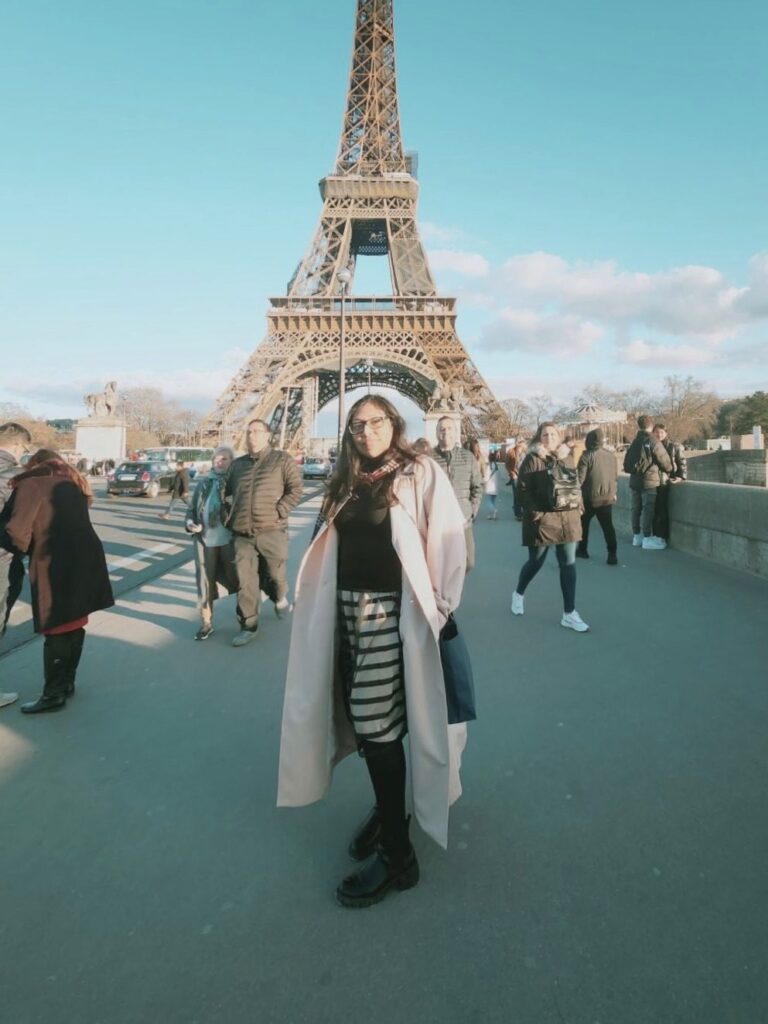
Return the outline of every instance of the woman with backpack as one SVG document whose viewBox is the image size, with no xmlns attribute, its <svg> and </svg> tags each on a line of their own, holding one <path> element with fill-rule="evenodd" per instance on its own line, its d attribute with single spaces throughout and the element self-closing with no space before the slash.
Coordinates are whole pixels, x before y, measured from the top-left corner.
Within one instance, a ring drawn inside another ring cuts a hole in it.
<svg viewBox="0 0 768 1024">
<path fill-rule="evenodd" d="M 530 555 L 521 570 L 517 587 L 512 597 L 511 610 L 514 615 L 524 615 L 524 592 L 545 561 L 549 548 L 554 546 L 559 567 L 564 609 L 560 625 L 578 632 L 586 632 L 589 628 L 575 609 L 576 577 L 576 547 L 582 536 L 581 515 L 582 505 L 580 488 L 570 449 L 562 443 L 559 430 L 553 422 L 543 422 L 537 429 L 519 471 L 518 490 L 523 511 L 522 540 Z"/>
</svg>

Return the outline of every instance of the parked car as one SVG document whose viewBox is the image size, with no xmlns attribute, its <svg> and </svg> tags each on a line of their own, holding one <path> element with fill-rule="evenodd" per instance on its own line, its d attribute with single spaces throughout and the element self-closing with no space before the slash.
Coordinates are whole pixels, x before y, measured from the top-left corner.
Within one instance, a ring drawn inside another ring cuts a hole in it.
<svg viewBox="0 0 768 1024">
<path fill-rule="evenodd" d="M 170 490 L 175 471 L 168 463 L 153 461 L 134 461 L 120 463 L 108 479 L 107 495 L 135 495 L 153 498 L 158 496 L 162 490 Z"/>
<path fill-rule="evenodd" d="M 320 457 L 309 456 L 304 458 L 302 468 L 303 478 L 313 478 L 326 479 L 330 476 L 332 469 L 330 460 Z"/>
</svg>

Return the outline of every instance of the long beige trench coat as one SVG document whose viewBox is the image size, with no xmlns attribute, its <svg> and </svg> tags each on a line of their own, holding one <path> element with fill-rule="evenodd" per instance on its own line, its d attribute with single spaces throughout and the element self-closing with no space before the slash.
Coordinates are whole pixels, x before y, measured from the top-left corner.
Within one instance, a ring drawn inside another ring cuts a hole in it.
<svg viewBox="0 0 768 1024">
<path fill-rule="evenodd" d="M 426 456 L 400 471 L 395 484 L 396 503 L 391 509 L 392 542 L 404 569 L 400 624 L 410 748 L 410 774 L 413 809 L 421 828 L 443 847 L 447 846 L 448 808 L 461 794 L 459 774 L 461 755 L 466 742 L 466 724 L 448 726 L 444 685 L 438 643 L 439 631 L 448 614 L 459 606 L 465 573 L 466 559 L 463 516 L 445 472 Z M 334 765 L 357 749 L 354 733 L 344 708 L 342 684 L 337 672 L 336 603 L 337 532 L 331 520 L 316 536 L 304 558 L 298 575 L 283 712 L 277 806 L 302 806 L 322 799 L 329 790 Z"/>
</svg>

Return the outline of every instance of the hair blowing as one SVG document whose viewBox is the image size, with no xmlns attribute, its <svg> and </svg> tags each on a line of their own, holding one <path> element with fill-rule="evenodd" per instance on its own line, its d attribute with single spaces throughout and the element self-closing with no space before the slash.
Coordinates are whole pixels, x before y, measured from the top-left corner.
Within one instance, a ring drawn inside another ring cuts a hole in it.
<svg viewBox="0 0 768 1024">
<path fill-rule="evenodd" d="M 393 404 L 383 397 L 367 395 L 356 402 L 350 409 L 343 434 L 341 450 L 336 468 L 329 482 L 327 496 L 323 506 L 326 511 L 350 495 L 361 482 L 364 458 L 356 448 L 349 426 L 361 407 L 366 404 L 372 405 L 390 420 L 393 431 L 390 447 L 383 459 L 396 458 L 402 465 L 414 461 L 416 456 L 405 436 L 406 426 L 403 418 Z M 376 485 L 386 497 L 387 505 L 395 504 L 394 473 L 386 476 Z"/>
</svg>

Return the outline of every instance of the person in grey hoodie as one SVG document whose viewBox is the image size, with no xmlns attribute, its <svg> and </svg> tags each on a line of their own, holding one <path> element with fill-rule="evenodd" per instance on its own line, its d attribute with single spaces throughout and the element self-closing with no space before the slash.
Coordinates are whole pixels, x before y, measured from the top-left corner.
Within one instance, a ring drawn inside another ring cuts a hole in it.
<svg viewBox="0 0 768 1024">
<path fill-rule="evenodd" d="M 588 539 L 590 522 L 596 515 L 604 536 L 608 552 L 607 565 L 618 565 L 616 532 L 612 522 L 612 508 L 617 499 L 617 489 L 618 467 L 615 453 L 605 448 L 603 431 L 598 428 L 587 433 L 585 440 L 586 447 L 579 460 L 577 469 L 585 508 L 582 514 L 582 538 L 577 547 L 576 557 L 588 558 Z"/>
</svg>

